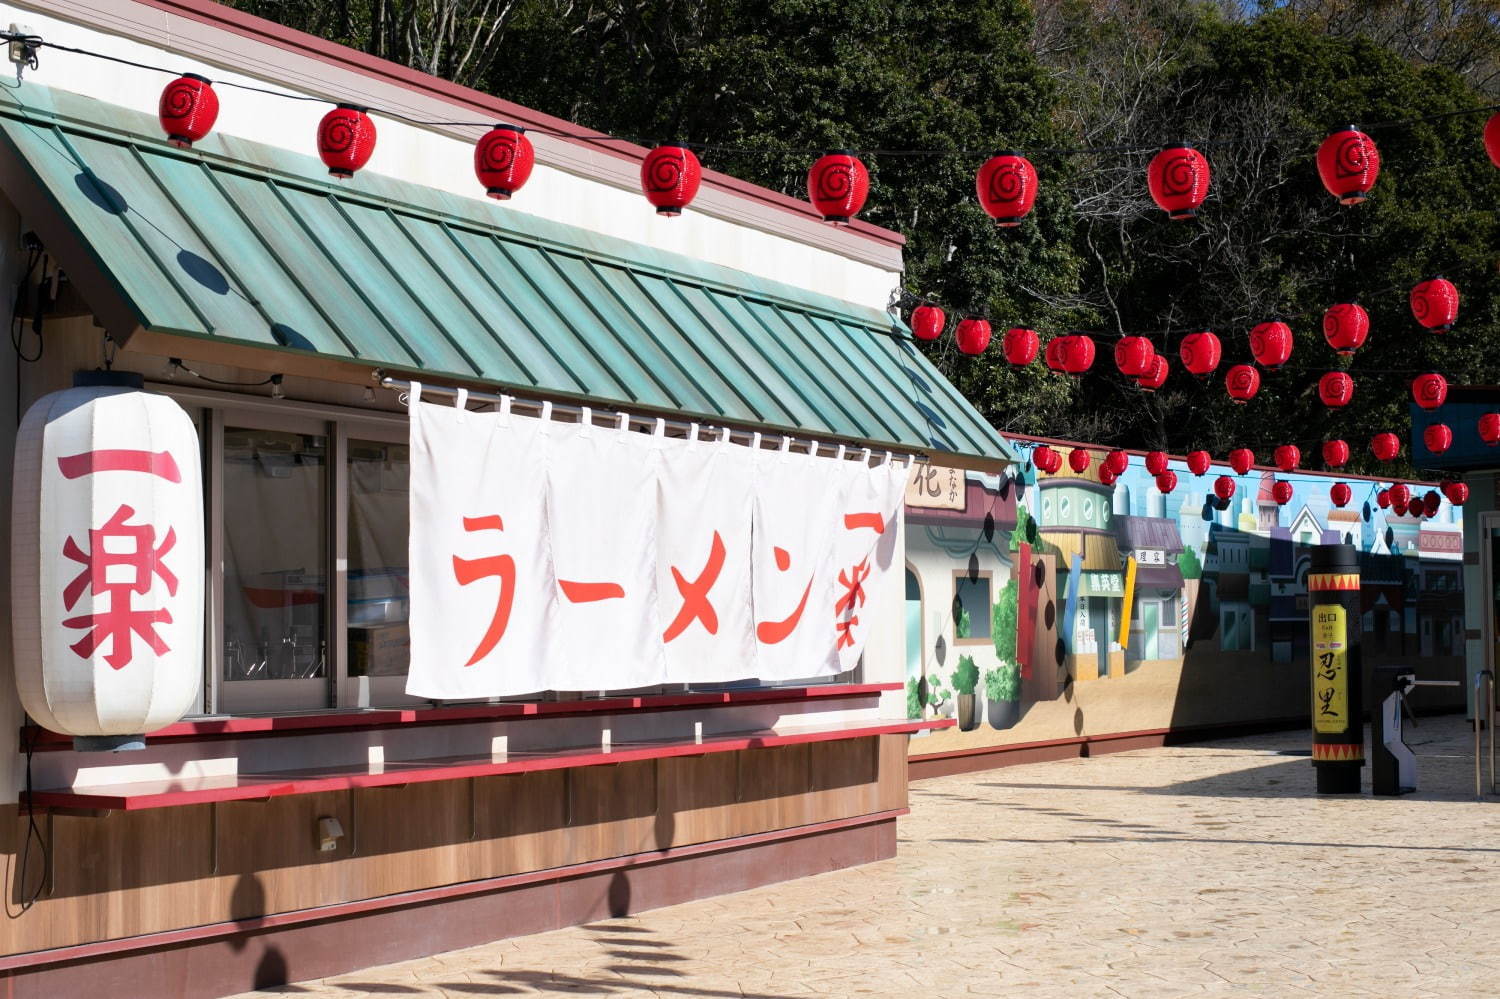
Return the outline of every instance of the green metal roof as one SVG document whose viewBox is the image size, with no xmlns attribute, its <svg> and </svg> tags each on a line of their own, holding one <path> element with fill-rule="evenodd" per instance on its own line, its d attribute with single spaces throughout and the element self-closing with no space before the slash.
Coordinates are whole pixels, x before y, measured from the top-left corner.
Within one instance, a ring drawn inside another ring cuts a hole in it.
<svg viewBox="0 0 1500 999">
<path fill-rule="evenodd" d="M 63 262 L 66 269 L 95 267 L 141 329 L 321 355 L 538 394 L 997 461 L 1015 460 L 1010 446 L 914 347 L 904 329 L 883 312 L 443 191 L 367 173 L 339 185 L 314 158 L 215 133 L 186 152 L 168 146 L 152 116 L 29 83 L 0 95 L 0 169 L 14 190 L 23 214 L 52 210 L 93 259 Z"/>
</svg>

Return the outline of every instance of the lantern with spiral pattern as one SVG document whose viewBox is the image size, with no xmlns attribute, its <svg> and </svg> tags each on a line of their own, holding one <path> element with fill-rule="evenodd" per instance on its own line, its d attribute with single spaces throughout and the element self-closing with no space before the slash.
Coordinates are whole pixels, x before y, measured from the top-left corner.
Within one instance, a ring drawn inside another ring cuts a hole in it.
<svg viewBox="0 0 1500 999">
<path fill-rule="evenodd" d="M 1029 160 L 1018 153 L 1007 151 L 994 156 L 982 165 L 976 176 L 976 190 L 978 199 L 986 213 L 994 219 L 999 227 L 1017 227 L 1033 208 L 1038 186 L 1037 172 Z"/>
<path fill-rule="evenodd" d="M 479 181 L 486 189 L 488 196 L 497 200 L 507 200 L 526 183 L 534 166 L 534 150 L 522 127 L 508 124 L 497 124 L 476 144 L 474 155 L 474 170 Z"/>
<path fill-rule="evenodd" d="M 1333 132 L 1322 142 L 1317 154 L 1317 165 L 1321 181 L 1327 190 L 1343 205 L 1356 205 L 1366 200 L 1378 177 L 1380 168 L 1380 156 L 1374 140 L 1351 125 Z"/>
<path fill-rule="evenodd" d="M 320 157 L 329 170 L 330 175 L 342 180 L 350 178 L 369 161 L 376 144 L 376 129 L 365 108 L 350 104 L 340 104 L 321 119 L 317 135 L 317 146 Z"/>
<path fill-rule="evenodd" d="M 642 161 L 641 182 L 643 192 L 649 203 L 655 207 L 657 214 L 666 217 L 676 217 L 695 198 L 701 184 L 702 174 L 701 164 L 693 151 L 685 146 L 675 144 L 659 146 L 650 150 Z"/>
<path fill-rule="evenodd" d="M 1153 199 L 1171 220 L 1185 220 L 1194 218 L 1209 190 L 1211 174 L 1209 164 L 1203 155 L 1186 144 L 1165 146 L 1152 160 L 1148 167 L 1148 188 Z"/>
<path fill-rule="evenodd" d="M 847 225 L 863 206 L 868 195 L 869 177 L 865 166 L 851 150 L 840 150 L 825 155 L 817 160 L 809 171 L 807 181 L 809 200 L 826 223 L 839 226 Z"/>
<path fill-rule="evenodd" d="M 159 121 L 168 138 L 169 143 L 179 148 L 188 148 L 209 134 L 216 120 L 219 110 L 219 102 L 210 80 L 197 74 L 186 73 L 167 84 L 162 92 L 159 103 Z"/>
</svg>

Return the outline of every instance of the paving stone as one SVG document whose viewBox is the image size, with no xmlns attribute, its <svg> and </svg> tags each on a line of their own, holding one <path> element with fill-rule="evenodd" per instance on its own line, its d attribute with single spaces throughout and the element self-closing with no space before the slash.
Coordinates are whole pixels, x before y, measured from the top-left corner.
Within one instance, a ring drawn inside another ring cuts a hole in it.
<svg viewBox="0 0 1500 999">
<path fill-rule="evenodd" d="M 1459 717 L 1421 720 L 1419 794 L 1397 798 L 1317 797 L 1303 732 L 1008 768 L 913 784 L 911 815 L 900 821 L 895 860 L 612 920 L 295 985 L 295 994 L 317 999 L 363 995 L 660 997 L 664 999 L 803 999 L 809 997 L 1024 996 L 1028 999 L 1353 999 L 1481 998 L 1500 994 L 1500 800 L 1472 801 L 1471 735 Z"/>
</svg>

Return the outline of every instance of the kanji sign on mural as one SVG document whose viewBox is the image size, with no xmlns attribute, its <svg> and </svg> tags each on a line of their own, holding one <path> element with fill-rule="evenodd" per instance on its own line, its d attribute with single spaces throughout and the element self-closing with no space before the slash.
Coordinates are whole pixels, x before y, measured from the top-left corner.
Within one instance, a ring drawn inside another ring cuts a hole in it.
<svg viewBox="0 0 1500 999">
<path fill-rule="evenodd" d="M 139 735 L 175 721 L 194 706 L 201 681 L 203 649 L 203 511 L 197 434 L 187 414 L 172 400 L 117 383 L 78 387 L 40 399 L 28 412 L 19 433 L 14 478 L 13 543 L 14 612 L 18 686 L 27 712 L 48 729 L 80 736 Z"/>
<path fill-rule="evenodd" d="M 412 407 L 412 663 L 407 692 L 433 698 L 495 696 L 543 690 L 620 689 L 667 683 L 797 679 L 836 673 L 856 665 L 868 634 L 878 582 L 895 559 L 895 525 L 908 475 L 904 463 L 883 458 L 869 462 L 750 447 L 723 439 L 685 439 L 571 423 L 471 412 L 423 403 L 415 388 Z"/>
</svg>

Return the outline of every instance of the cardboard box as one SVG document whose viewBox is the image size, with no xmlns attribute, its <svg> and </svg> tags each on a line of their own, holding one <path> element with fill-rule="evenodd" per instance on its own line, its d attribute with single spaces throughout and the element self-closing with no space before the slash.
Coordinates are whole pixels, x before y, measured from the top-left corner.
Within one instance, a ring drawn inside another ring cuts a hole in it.
<svg viewBox="0 0 1500 999">
<path fill-rule="evenodd" d="M 352 676 L 399 676 L 408 673 L 410 658 L 410 641 L 408 625 L 404 622 L 372 627 L 349 627 L 348 632 L 348 673 Z"/>
</svg>

